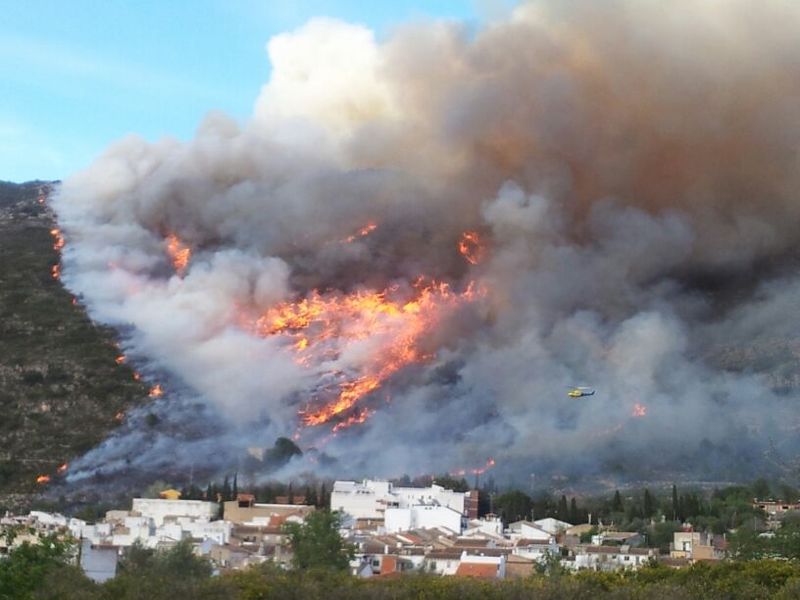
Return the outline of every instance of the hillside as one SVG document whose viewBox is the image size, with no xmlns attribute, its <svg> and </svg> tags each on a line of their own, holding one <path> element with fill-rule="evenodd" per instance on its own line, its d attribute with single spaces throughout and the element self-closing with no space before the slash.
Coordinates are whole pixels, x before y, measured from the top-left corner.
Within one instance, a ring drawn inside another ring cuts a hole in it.
<svg viewBox="0 0 800 600">
<path fill-rule="evenodd" d="M 54 215 L 42 201 L 51 188 L 49 183 L 33 182 L 20 185 L 0 182 L 0 415 L 0 508 L 25 502 L 45 484 L 36 484 L 36 477 L 41 474 L 57 477 L 58 467 L 97 444 L 121 419 L 128 408 L 147 399 L 147 388 L 136 379 L 130 367 L 116 364 L 117 351 L 113 331 L 93 324 L 81 306 L 51 273 L 59 259 L 50 230 L 55 226 Z"/>
</svg>

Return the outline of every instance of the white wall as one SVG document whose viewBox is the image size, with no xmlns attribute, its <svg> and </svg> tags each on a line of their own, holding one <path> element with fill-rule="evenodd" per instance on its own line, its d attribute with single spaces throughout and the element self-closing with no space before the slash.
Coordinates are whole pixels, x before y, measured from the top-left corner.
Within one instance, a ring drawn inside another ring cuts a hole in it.
<svg viewBox="0 0 800 600">
<path fill-rule="evenodd" d="M 217 515 L 218 507 L 217 503 L 194 500 L 178 500 L 133 498 L 132 511 L 139 512 L 142 516 L 151 517 L 157 526 L 161 524 L 166 517 L 173 516 L 177 517 L 184 516 L 209 521 Z"/>
</svg>

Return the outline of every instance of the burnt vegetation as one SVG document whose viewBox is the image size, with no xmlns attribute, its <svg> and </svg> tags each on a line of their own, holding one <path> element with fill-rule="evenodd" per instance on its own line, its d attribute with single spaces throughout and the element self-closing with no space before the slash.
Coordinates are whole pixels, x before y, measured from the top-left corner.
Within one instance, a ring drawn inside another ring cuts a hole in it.
<svg viewBox="0 0 800 600">
<path fill-rule="evenodd" d="M 0 182 L 0 414 L 0 508 L 26 503 L 30 494 L 42 489 L 35 479 L 41 474 L 58 479 L 58 467 L 91 448 L 119 423 L 121 413 L 147 399 L 147 387 L 134 379 L 132 368 L 114 362 L 118 353 L 112 329 L 98 326 L 89 319 L 79 300 L 74 298 L 52 274 L 53 267 L 59 264 L 59 252 L 55 249 L 51 231 L 56 225 L 54 216 L 44 201 L 53 184 L 43 182 L 17 184 Z"/>
</svg>

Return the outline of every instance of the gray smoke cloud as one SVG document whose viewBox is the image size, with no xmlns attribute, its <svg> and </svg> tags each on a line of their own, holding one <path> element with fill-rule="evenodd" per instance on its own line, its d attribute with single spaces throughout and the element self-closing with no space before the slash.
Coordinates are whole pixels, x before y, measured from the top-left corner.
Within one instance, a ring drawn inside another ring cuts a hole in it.
<svg viewBox="0 0 800 600">
<path fill-rule="evenodd" d="M 127 353 L 167 385 L 167 397 L 153 406 L 170 426 L 148 432 L 136 418 L 76 464 L 75 477 L 132 466 L 227 464 L 246 449 L 301 430 L 301 447 L 317 447 L 336 460 L 332 473 L 390 475 L 481 467 L 492 456 L 500 473 L 616 471 L 649 478 L 669 470 L 730 479 L 774 463 L 789 474 L 782 458 L 796 449 L 798 330 L 792 319 L 800 292 L 797 264 L 800 175 L 800 5 L 787 1 L 586 2 L 556 0 L 522 3 L 509 17 L 473 32 L 454 22 L 414 23 L 379 43 L 365 27 L 320 18 L 268 42 L 273 75 L 259 94 L 251 121 L 241 125 L 221 114 L 209 114 L 191 141 L 123 139 L 62 185 L 54 203 L 66 236 L 63 281 L 83 298 L 94 319 L 119 327 Z M 385 288 L 407 301 L 420 274 L 447 283 L 459 294 L 471 284 L 482 291 L 474 300 L 447 307 L 416 342 L 425 358 L 398 370 L 355 406 L 373 411 L 367 422 L 332 435 L 330 428 L 353 411 L 321 427 L 302 429 L 298 412 L 369 362 L 388 342 L 383 333 L 334 346 L 333 358 L 310 366 L 299 364 L 284 338 L 254 332 L 251 316 L 319 290 L 328 297 Z M 191 261 L 181 277 L 169 263 L 165 239 L 172 233 L 192 249 Z M 478 231 L 486 245 L 475 266 L 457 252 L 461 234 Z M 565 393 L 574 385 L 592 385 L 597 395 L 573 400 Z M 371 222 L 378 227 L 363 237 L 357 231 Z"/>
</svg>

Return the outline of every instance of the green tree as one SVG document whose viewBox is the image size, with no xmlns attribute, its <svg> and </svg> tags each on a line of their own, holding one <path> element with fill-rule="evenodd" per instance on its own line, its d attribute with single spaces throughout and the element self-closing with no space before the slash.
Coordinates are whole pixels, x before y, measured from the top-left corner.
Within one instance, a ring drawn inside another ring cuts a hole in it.
<svg viewBox="0 0 800 600">
<path fill-rule="evenodd" d="M 682 520 L 680 514 L 680 507 L 678 495 L 677 488 L 675 484 L 673 484 L 672 489 L 672 516 L 673 520 Z"/>
<path fill-rule="evenodd" d="M 758 478 L 760 479 L 755 480 L 751 486 L 752 492 L 755 498 L 763 500 L 765 499 L 769 499 L 771 495 L 770 490 L 770 486 L 767 480 L 763 478 Z"/>
<path fill-rule="evenodd" d="M 654 500 L 652 496 L 646 487 L 644 491 L 643 504 L 643 516 L 650 519 L 655 511 L 655 505 Z"/>
<path fill-rule="evenodd" d="M 71 541 L 60 539 L 55 534 L 40 539 L 38 543 L 33 544 L 26 542 L 18 547 L 7 557 L 0 560 L 0 600 L 20 600 L 32 598 L 37 590 L 42 589 L 48 576 L 57 571 L 74 571 L 78 568 L 67 564 L 73 559 L 74 545 Z M 91 589 L 94 585 L 79 572 L 70 574 L 70 578 L 80 582 L 85 589 Z M 13 539 L 15 532 L 9 532 L 6 537 L 9 542 Z"/>
<path fill-rule="evenodd" d="M 322 509 L 314 511 L 308 515 L 303 523 L 288 523 L 284 524 L 284 530 L 289 537 L 293 553 L 293 566 L 297 569 L 317 568 L 344 571 L 348 570 L 348 564 L 354 555 L 354 549 L 348 544 L 344 543 L 339 533 L 341 521 L 339 513 Z"/>
<path fill-rule="evenodd" d="M 615 493 L 612 501 L 611 508 L 612 512 L 624 512 L 624 507 L 622 499 L 619 490 L 615 490 Z"/>
<path fill-rule="evenodd" d="M 533 505 L 532 499 L 526 494 L 517 490 L 498 495 L 494 500 L 494 511 L 501 516 L 506 523 L 513 522 L 518 520 L 530 518 Z"/>
<path fill-rule="evenodd" d="M 569 513 L 567 499 L 563 493 L 559 501 L 557 513 L 557 518 L 563 521 L 567 521 L 569 517 Z"/>
</svg>

